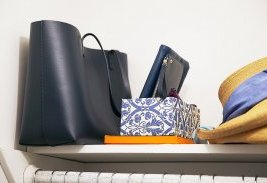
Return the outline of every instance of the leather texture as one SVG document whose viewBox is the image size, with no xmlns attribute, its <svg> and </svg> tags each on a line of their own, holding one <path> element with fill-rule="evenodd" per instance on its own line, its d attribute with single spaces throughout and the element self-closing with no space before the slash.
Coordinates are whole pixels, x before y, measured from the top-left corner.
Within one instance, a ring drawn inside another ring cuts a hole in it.
<svg viewBox="0 0 267 183">
<path fill-rule="evenodd" d="M 189 67 L 189 63 L 186 61 L 184 59 L 174 52 L 170 52 L 166 57 L 161 69 L 160 74 L 158 78 L 158 82 L 155 89 L 153 98 L 154 97 L 159 97 L 164 99 L 168 96 L 172 89 L 174 89 L 179 93 L 182 86 L 185 78 L 187 74 Z"/>
<path fill-rule="evenodd" d="M 24 105 L 21 129 L 20 144 L 29 145 L 49 145 L 72 144 L 96 144 L 103 143 L 103 139 L 104 135 L 118 135 L 120 131 L 120 107 L 122 98 L 131 98 L 130 85 L 129 87 L 127 64 L 127 54 L 113 50 L 109 51 L 105 50 L 105 56 L 101 50 L 83 47 L 80 33 L 77 28 L 69 24 L 62 22 L 45 20 L 31 23 L 29 59 L 28 69 L 24 101 Z"/>
<path fill-rule="evenodd" d="M 152 67 L 145 85 L 141 94 L 140 98 L 144 98 L 155 97 L 166 98 L 173 87 L 178 93 L 179 93 L 188 72 L 189 68 L 189 63 L 185 60 L 169 47 L 164 45 L 161 45 L 156 58 Z M 165 60 L 166 63 L 162 62 Z"/>
<path fill-rule="evenodd" d="M 163 60 L 168 53 L 169 53 L 170 49 L 168 46 L 162 45 L 161 45 L 159 49 L 156 57 L 153 64 L 146 81 L 142 91 L 140 95 L 140 98 L 148 98 L 152 97 L 160 72 L 162 65 Z"/>
</svg>

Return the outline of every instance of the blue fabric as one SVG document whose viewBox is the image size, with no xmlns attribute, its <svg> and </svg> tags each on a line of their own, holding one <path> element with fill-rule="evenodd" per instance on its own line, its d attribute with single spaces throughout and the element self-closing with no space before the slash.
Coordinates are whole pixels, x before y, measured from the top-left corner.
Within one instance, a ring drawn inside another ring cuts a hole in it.
<svg viewBox="0 0 267 183">
<path fill-rule="evenodd" d="M 241 115 L 245 113 L 258 103 L 267 98 L 267 70 L 265 70 L 253 76 L 245 81 L 239 86 L 235 90 L 231 95 L 225 105 L 223 109 L 223 123 L 229 120 Z"/>
</svg>

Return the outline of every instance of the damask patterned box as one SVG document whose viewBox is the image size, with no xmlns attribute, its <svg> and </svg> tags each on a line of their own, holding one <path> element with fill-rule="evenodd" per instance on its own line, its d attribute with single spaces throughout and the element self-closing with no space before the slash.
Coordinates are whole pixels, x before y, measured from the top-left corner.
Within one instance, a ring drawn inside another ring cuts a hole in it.
<svg viewBox="0 0 267 183">
<path fill-rule="evenodd" d="M 170 135 L 175 135 L 187 138 L 192 138 L 192 134 L 199 125 L 200 119 L 199 110 L 195 105 L 186 103 L 181 100 L 174 97 L 167 97 L 166 99 L 154 98 L 147 98 L 125 99 L 122 100 L 121 117 L 121 128 L 120 135 L 135 136 L 145 136 Z"/>
</svg>

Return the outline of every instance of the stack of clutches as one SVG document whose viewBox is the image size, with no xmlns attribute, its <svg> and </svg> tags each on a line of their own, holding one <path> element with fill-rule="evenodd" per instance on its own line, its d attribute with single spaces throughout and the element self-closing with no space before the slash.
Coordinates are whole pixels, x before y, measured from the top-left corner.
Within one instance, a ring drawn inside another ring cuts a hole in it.
<svg viewBox="0 0 267 183">
<path fill-rule="evenodd" d="M 120 136 L 113 136 L 105 135 L 105 144 L 193 144 L 193 132 L 199 127 L 200 119 L 200 112 L 196 105 L 185 103 L 178 95 L 183 83 L 189 69 L 189 63 L 186 61 L 170 48 L 162 44 L 146 81 L 145 85 L 139 98 L 131 99 L 122 99 L 121 116 L 121 125 Z"/>
</svg>

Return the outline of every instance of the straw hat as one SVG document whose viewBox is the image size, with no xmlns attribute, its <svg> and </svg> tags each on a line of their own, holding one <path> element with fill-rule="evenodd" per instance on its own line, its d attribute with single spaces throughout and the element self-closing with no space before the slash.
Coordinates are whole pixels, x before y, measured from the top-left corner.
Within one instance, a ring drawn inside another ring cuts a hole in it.
<svg viewBox="0 0 267 183">
<path fill-rule="evenodd" d="M 223 123 L 216 128 L 212 130 L 198 129 L 197 133 L 200 139 L 206 139 L 210 141 L 208 142 L 215 143 L 267 143 L 267 99 L 265 99 L 255 105 L 249 110 L 245 113 L 241 115 L 227 121 Z M 240 69 L 228 77 L 221 85 L 219 89 L 219 99 L 224 107 L 228 100 L 231 95 L 238 87 L 242 83 L 253 76 L 267 69 L 267 57 L 256 61 Z"/>
</svg>

